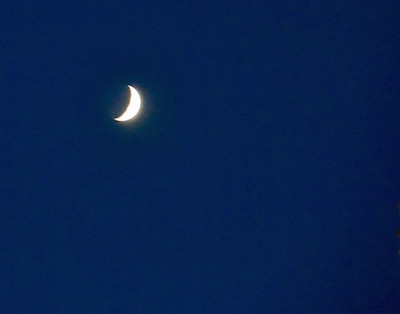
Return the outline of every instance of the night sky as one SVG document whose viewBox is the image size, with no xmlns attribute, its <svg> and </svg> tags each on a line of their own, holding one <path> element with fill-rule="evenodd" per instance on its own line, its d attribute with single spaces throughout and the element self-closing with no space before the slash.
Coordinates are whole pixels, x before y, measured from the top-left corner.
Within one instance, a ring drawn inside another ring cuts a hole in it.
<svg viewBox="0 0 400 314">
<path fill-rule="evenodd" d="M 397 204 L 400 200 L 400 1 L 202 1 L 60 1 L 46 2 L 13 0 L 1 3 L 0 8 L 0 313 L 400 313 L 400 241 L 396 235 L 400 220 Z M 119 102 L 117 90 L 128 91 L 127 84 L 135 86 L 144 100 L 139 116 L 130 123 L 117 123 L 108 112 L 109 103 Z"/>
</svg>

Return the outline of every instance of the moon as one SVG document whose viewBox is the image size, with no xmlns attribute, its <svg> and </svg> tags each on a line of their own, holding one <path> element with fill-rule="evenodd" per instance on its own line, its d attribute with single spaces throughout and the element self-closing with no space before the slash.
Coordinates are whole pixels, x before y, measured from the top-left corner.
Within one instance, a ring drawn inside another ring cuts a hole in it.
<svg viewBox="0 0 400 314">
<path fill-rule="evenodd" d="M 130 101 L 124 113 L 120 116 L 113 119 L 119 122 L 124 122 L 129 120 L 136 116 L 139 111 L 141 104 L 141 99 L 139 94 L 135 88 L 129 85 L 128 86 L 131 94 Z"/>
</svg>

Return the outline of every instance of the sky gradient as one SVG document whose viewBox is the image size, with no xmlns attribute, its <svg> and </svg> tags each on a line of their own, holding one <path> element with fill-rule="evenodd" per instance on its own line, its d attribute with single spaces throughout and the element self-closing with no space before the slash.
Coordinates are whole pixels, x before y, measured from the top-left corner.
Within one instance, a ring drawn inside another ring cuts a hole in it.
<svg viewBox="0 0 400 314">
<path fill-rule="evenodd" d="M 400 180 L 399 146 L 400 126 L 400 5 L 398 1 L 308 1 L 194 2 L 186 1 L 72 1 L 49 4 L 18 0 L 1 4 L 0 15 L 0 223 L 0 313 L 400 313 L 399 242 L 395 234 L 400 224 L 398 209 Z M 116 123 L 105 108 L 116 99 L 115 86 L 134 85 L 142 96 L 143 106 L 137 119 L 129 124 Z"/>
</svg>

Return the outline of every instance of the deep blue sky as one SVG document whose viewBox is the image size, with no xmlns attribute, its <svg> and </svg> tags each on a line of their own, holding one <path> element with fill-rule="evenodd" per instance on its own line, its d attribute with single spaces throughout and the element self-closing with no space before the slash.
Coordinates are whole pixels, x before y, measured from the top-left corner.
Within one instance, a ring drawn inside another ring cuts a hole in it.
<svg viewBox="0 0 400 314">
<path fill-rule="evenodd" d="M 56 1 L 52 4 L 14 0 L 0 5 L 0 313 L 400 313 L 400 270 L 396 232 L 400 224 L 397 207 L 400 184 L 400 3 L 396 1 L 258 1 L 246 2 L 140 1 Z M 128 125 L 115 123 L 105 110 L 114 86 L 135 85 L 143 96 L 143 109 L 137 120 Z"/>
</svg>

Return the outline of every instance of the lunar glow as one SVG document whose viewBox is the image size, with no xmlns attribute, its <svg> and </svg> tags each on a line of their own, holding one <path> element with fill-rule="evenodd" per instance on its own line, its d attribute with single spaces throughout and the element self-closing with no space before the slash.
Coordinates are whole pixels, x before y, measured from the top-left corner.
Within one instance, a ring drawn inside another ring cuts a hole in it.
<svg viewBox="0 0 400 314">
<path fill-rule="evenodd" d="M 141 105 L 141 99 L 139 94 L 136 90 L 136 89 L 129 85 L 128 85 L 131 94 L 130 101 L 126 110 L 120 117 L 114 118 L 114 120 L 121 122 L 127 121 L 135 117 L 139 110 Z"/>
</svg>

